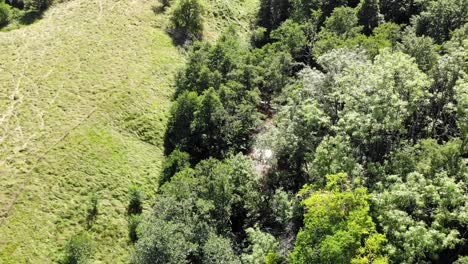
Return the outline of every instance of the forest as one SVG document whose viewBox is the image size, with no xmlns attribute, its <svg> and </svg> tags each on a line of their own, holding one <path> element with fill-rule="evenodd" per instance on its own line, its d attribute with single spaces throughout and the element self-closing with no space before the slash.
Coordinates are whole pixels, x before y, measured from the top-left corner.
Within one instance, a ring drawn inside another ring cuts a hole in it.
<svg viewBox="0 0 468 264">
<path fill-rule="evenodd" d="M 134 263 L 462 263 L 468 263 L 468 134 L 467 29 L 468 1 L 464 0 L 335 0 L 263 0 L 249 41 L 243 43 L 234 24 L 213 43 L 203 40 L 201 35 L 204 6 L 199 0 L 164 1 L 172 10 L 172 33 L 185 40 L 189 52 L 186 66 L 176 77 L 176 90 L 165 137 L 166 159 L 151 214 L 139 220 L 135 228 Z"/>
<path fill-rule="evenodd" d="M 178 72 L 173 83 L 174 91 L 164 134 L 164 160 L 158 181 L 152 188 L 157 190 L 146 209 L 144 191 L 138 186 L 131 187 L 126 211 L 132 264 L 174 263 L 239 264 L 327 264 L 385 264 L 390 263 L 413 264 L 468 264 L 468 28 L 468 0 L 262 0 L 246 37 L 242 35 L 245 30 L 225 12 L 210 14 L 227 21 L 228 27 L 213 41 L 203 35 L 206 16 L 211 6 L 205 0 L 159 0 L 161 11 L 169 16 L 167 32 L 186 56 L 185 64 Z M 20 23 L 25 14 L 42 12 L 53 2 L 45 0 L 0 0 L 0 27 Z M 90 263 L 97 245 L 88 233 L 80 233 L 71 237 L 64 248 L 61 263 Z M 98 213 L 99 197 L 93 195 L 85 222 L 92 226 Z M 151 125 L 137 128 L 139 134 L 152 135 L 159 128 Z"/>
</svg>

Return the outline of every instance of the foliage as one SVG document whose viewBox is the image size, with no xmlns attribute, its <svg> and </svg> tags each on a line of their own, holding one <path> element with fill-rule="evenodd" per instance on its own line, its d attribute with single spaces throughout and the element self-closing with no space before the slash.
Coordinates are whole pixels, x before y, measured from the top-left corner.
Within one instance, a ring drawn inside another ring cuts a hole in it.
<svg viewBox="0 0 468 264">
<path fill-rule="evenodd" d="M 458 114 L 455 106 L 458 104 L 455 89 L 457 85 L 462 86 L 466 81 L 466 65 L 464 48 L 458 46 L 454 37 L 454 40 L 447 43 L 448 53 L 438 58 L 437 64 L 433 67 L 432 74 L 434 81 L 431 86 L 430 93 L 430 103 L 427 110 L 430 124 L 428 126 L 427 132 L 428 136 L 442 139 L 446 139 L 451 136 L 459 136 L 460 129 L 457 124 L 457 120 Z M 461 113 L 465 110 L 461 109 Z"/>
<path fill-rule="evenodd" d="M 387 152 L 396 146 L 398 138 L 405 135 L 414 128 L 405 126 L 406 122 L 416 114 L 420 105 L 427 93 L 429 85 L 426 75 L 420 71 L 411 57 L 401 53 L 393 53 L 385 49 L 375 58 L 374 63 L 358 64 L 350 68 L 337 80 L 339 89 L 344 93 L 340 101 L 345 105 L 339 115 L 338 127 L 360 142 L 360 149 L 371 160 L 379 161 Z M 357 74 L 364 71 L 368 72 L 365 76 Z M 409 124 L 415 126 L 417 122 Z"/>
<path fill-rule="evenodd" d="M 318 40 L 315 44 L 314 49 L 314 54 L 317 58 L 325 53 L 330 50 L 344 46 L 347 39 L 353 39 L 357 37 L 362 30 L 362 26 L 358 26 L 358 19 L 354 9 L 347 7 L 339 7 L 334 10 L 330 17 L 326 19 L 323 27 L 318 35 Z"/>
<path fill-rule="evenodd" d="M 281 180 L 280 184 L 288 189 L 291 188 L 297 188 L 305 183 L 305 177 L 303 168 L 307 154 L 317 147 L 320 143 L 323 137 L 329 130 L 331 123 L 330 119 L 320 107 L 317 103 L 311 100 L 305 100 L 290 108 L 286 108 L 282 112 L 277 115 L 279 119 L 278 124 L 280 134 L 277 137 L 278 142 L 275 142 L 276 145 L 274 149 L 280 166 L 288 166 L 290 172 L 296 174 L 295 178 L 285 176 Z M 308 142 L 307 145 L 301 143 Z"/>
<path fill-rule="evenodd" d="M 418 263 L 432 261 L 442 256 L 450 257 L 451 250 L 466 247 L 466 243 L 460 234 L 467 227 L 466 216 L 466 207 L 468 203 L 468 197 L 466 193 L 466 164 L 461 157 L 461 141 L 453 140 L 441 146 L 433 139 L 421 141 L 416 147 L 404 150 L 405 155 L 399 155 L 396 161 L 391 162 L 396 165 L 394 170 L 388 170 L 395 176 L 388 176 L 373 199 L 379 224 L 389 240 L 389 253 L 393 261 L 403 263 Z M 405 167 L 399 166 L 409 161 Z M 406 170 L 400 172 L 400 167 Z"/>
<path fill-rule="evenodd" d="M 319 0 L 292 0 L 293 10 L 293 16 L 297 21 L 301 21 L 306 20 L 314 16 L 314 11 L 319 11 L 321 15 L 320 21 L 324 21 L 326 17 L 327 17 L 338 7 L 343 6 L 348 4 L 348 0 L 327 1 Z"/>
<path fill-rule="evenodd" d="M 190 166 L 190 156 L 188 153 L 180 151 L 181 150 L 176 149 L 166 158 L 163 164 L 163 168 L 160 179 L 159 180 L 160 184 L 159 185 L 161 186 L 172 178 L 172 176 L 186 168 Z"/>
<path fill-rule="evenodd" d="M 291 7 L 291 4 L 289 0 L 261 0 L 260 5 L 257 24 L 261 27 L 266 28 L 268 33 L 280 26 L 282 22 L 286 20 L 289 16 L 290 11 Z"/>
<path fill-rule="evenodd" d="M 314 155 L 310 155 L 307 159 L 309 163 L 307 164 L 308 172 L 311 181 L 321 186 L 325 186 L 326 180 L 323 175 L 334 174 L 342 172 L 346 172 L 349 177 L 353 179 L 360 177 L 363 169 L 354 156 L 355 156 L 350 140 L 349 136 L 343 135 L 338 135 L 334 137 L 325 137 L 315 151 Z"/>
<path fill-rule="evenodd" d="M 357 17 L 358 15 L 359 24 L 363 26 L 363 31 L 366 35 L 370 35 L 371 34 L 373 29 L 376 27 L 381 23 L 383 19 L 380 14 L 379 0 L 362 0 L 358 8 Z"/>
<path fill-rule="evenodd" d="M 227 113 L 219 97 L 214 89 L 210 88 L 201 95 L 199 107 L 195 113 L 194 118 L 190 127 L 191 130 L 194 136 L 194 140 L 198 143 L 194 147 L 193 153 L 195 156 L 203 158 L 214 157 L 220 158 L 225 154 L 227 146 L 226 145 L 227 143 L 224 136 L 223 130 L 226 120 Z"/>
<path fill-rule="evenodd" d="M 25 0 L 24 3 L 24 7 L 31 10 L 38 11 L 46 9 L 51 3 L 51 0 Z"/>
<path fill-rule="evenodd" d="M 308 42 L 305 32 L 304 26 L 290 20 L 286 20 L 278 29 L 274 30 L 271 34 L 271 38 L 275 40 L 274 46 L 278 46 L 279 50 L 288 52 L 294 57 L 298 57 L 298 54 L 307 46 Z"/>
<path fill-rule="evenodd" d="M 162 8 L 163 9 L 165 9 L 171 6 L 173 1 L 174 0 L 159 0 L 160 4 L 161 2 Z"/>
<path fill-rule="evenodd" d="M 377 233 L 375 225 L 370 216 L 369 197 L 365 188 L 361 187 L 353 188 L 346 174 L 327 175 L 328 181 L 325 189 L 313 191 L 307 186 L 299 192 L 303 197 L 302 204 L 306 210 L 304 217 L 304 228 L 298 233 L 294 249 L 291 255 L 291 263 L 351 263 L 360 263 L 367 257 L 359 254 L 369 254 L 368 258 L 375 256 L 376 263 L 387 263 L 382 246 L 385 237 Z"/>
<path fill-rule="evenodd" d="M 437 49 L 434 44 L 432 38 L 424 36 L 420 37 L 417 36 L 413 28 L 407 28 L 404 32 L 402 38 L 401 43 L 399 48 L 405 53 L 415 58 L 416 62 L 420 68 L 422 70 L 427 73 L 436 65 L 438 60 L 438 56 Z"/>
<path fill-rule="evenodd" d="M 177 0 L 171 15 L 172 28 L 179 34 L 184 38 L 190 40 L 200 39 L 202 37 L 203 29 L 203 17 L 205 9 L 200 0 Z"/>
<path fill-rule="evenodd" d="M 90 235 L 86 233 L 80 233 L 71 237 L 67 244 L 65 248 L 65 256 L 62 263 L 67 264 L 84 264 L 91 263 L 93 256 L 95 252 L 95 244 Z"/>
<path fill-rule="evenodd" d="M 413 23 L 416 25 L 416 32 L 420 35 L 427 35 L 433 38 L 438 43 L 442 43 L 450 38 L 450 32 L 462 26 L 466 23 L 466 17 L 468 13 L 468 2 L 464 0 L 440 0 L 436 1 L 429 1 L 427 9 L 418 16 Z"/>
<path fill-rule="evenodd" d="M 184 263 L 190 260 L 207 261 L 217 261 L 216 256 L 236 263 L 238 261 L 233 252 L 232 246 L 226 238 L 231 235 L 235 235 L 244 224 L 249 224 L 246 218 L 254 216 L 259 207 L 258 184 L 253 164 L 247 157 L 240 154 L 221 161 L 210 159 L 202 161 L 193 169 L 188 167 L 173 176 L 171 180 L 163 185 L 155 201 L 154 211 L 149 221 L 145 222 L 142 228 L 142 232 L 136 245 L 136 252 L 134 257 L 135 263 Z M 236 224 L 242 223 L 240 227 L 232 225 L 231 219 L 236 219 Z"/>
<path fill-rule="evenodd" d="M 271 255 L 277 252 L 279 245 L 274 236 L 268 233 L 262 231 L 257 227 L 253 228 L 249 228 L 246 230 L 249 241 L 251 245 L 246 249 L 247 253 L 242 255 L 242 259 L 243 263 L 254 264 L 261 264 L 266 263 L 267 259 L 271 259 L 274 257 Z"/>
<path fill-rule="evenodd" d="M 7 24 L 8 24 L 10 17 L 10 7 L 2 1 L 0 1 L 0 27 L 4 26 Z"/>
<path fill-rule="evenodd" d="M 232 249 L 229 239 L 223 238 L 215 235 L 211 235 L 208 239 L 206 243 L 203 248 L 204 255 L 203 258 L 203 263 L 210 264 L 216 264 L 220 263 L 229 264 L 240 264 L 241 262 Z"/>
<path fill-rule="evenodd" d="M 372 33 L 368 36 L 361 34 L 363 27 L 358 25 L 358 21 L 353 9 L 346 7 L 347 8 L 338 9 L 326 20 L 324 26 L 318 35 L 318 38 L 313 51 L 316 58 L 317 58 L 334 49 L 347 47 L 348 48 L 355 49 L 361 47 L 367 50 L 370 58 L 374 58 L 378 54 L 381 49 L 388 48 L 395 46 L 399 36 L 400 26 L 393 23 L 383 23 L 373 29 Z"/>
<path fill-rule="evenodd" d="M 292 198 L 291 200 L 290 194 L 284 191 L 281 188 L 276 190 L 272 198 L 271 205 L 272 213 L 275 217 L 275 221 L 281 225 L 281 226 L 286 227 L 289 222 L 293 219 L 294 213 L 294 202 Z"/>
<path fill-rule="evenodd" d="M 468 27 L 462 23 L 464 6 L 458 0 L 378 1 L 326 1 L 318 0 L 266 1 L 261 2 L 257 26 L 249 44 L 240 41 L 235 27 L 231 27 L 214 42 L 196 42 L 190 50 L 187 64 L 176 79 L 176 93 L 166 136 L 167 158 L 153 213 L 146 222 L 147 230 L 141 233 L 146 242 L 137 242 L 135 258 L 154 263 L 158 251 L 164 252 L 164 261 L 200 263 L 281 263 L 289 261 L 293 263 L 430 263 L 440 261 L 454 262 L 466 253 L 466 191 L 467 115 L 466 34 Z M 179 230 L 180 247 L 168 248 L 155 239 L 168 242 L 175 229 Z M 151 225 L 173 226 L 165 231 L 151 229 Z M 456 2 L 461 10 L 453 9 Z"/>
<path fill-rule="evenodd" d="M 454 264 L 464 264 L 468 263 L 468 257 L 460 257 L 456 262 L 455 260 Z"/>
<path fill-rule="evenodd" d="M 422 11 L 425 2 L 429 1 L 424 1 L 417 0 L 419 1 L 409 0 L 380 0 L 380 11 L 384 16 L 386 21 L 391 21 L 400 24 L 408 24 L 412 16 L 417 14 Z"/>
<path fill-rule="evenodd" d="M 175 223 L 171 221 L 164 221 L 159 219 L 155 219 L 144 225 L 142 231 L 144 235 L 140 237 L 136 245 L 137 254 L 134 255 L 133 263 L 147 264 L 152 263 L 156 264 L 171 263 L 187 263 L 187 257 L 196 250 L 195 244 L 191 243 L 189 238 L 192 234 L 190 229 L 181 224 Z"/>
<path fill-rule="evenodd" d="M 143 195 L 142 191 L 136 186 L 132 186 L 129 191 L 129 204 L 127 209 L 127 213 L 130 215 L 137 215 L 141 214 L 143 209 L 142 205 Z"/>
</svg>

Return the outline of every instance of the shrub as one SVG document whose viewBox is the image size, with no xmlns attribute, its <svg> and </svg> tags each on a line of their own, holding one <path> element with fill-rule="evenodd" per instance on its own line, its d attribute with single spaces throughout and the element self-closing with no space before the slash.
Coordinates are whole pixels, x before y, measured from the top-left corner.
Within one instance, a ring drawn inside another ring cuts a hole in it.
<svg viewBox="0 0 468 264">
<path fill-rule="evenodd" d="M 176 35 L 179 35 L 187 40 L 201 39 L 203 28 L 203 20 L 204 8 L 199 0 L 179 0 L 176 5 L 172 13 L 171 21 L 173 29 L 175 30 Z"/>
<path fill-rule="evenodd" d="M 133 186 L 133 187 L 130 188 L 130 200 L 127 211 L 129 215 L 138 215 L 142 213 L 142 205 L 143 195 L 141 191 L 138 187 Z"/>
<path fill-rule="evenodd" d="M 62 263 L 65 264 L 83 264 L 90 263 L 95 252 L 95 244 L 91 237 L 86 233 L 81 233 L 71 237 L 67 244 L 65 248 L 65 257 Z"/>
</svg>

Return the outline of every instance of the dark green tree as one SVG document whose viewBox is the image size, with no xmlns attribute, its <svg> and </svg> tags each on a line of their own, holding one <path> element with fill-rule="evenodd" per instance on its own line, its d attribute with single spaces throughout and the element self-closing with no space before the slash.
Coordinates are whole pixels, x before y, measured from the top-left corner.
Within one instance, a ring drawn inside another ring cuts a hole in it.
<svg viewBox="0 0 468 264">
<path fill-rule="evenodd" d="M 129 204 L 127 210 L 128 215 L 138 215 L 142 213 L 143 208 L 142 204 L 144 196 L 141 190 L 136 186 L 132 186 L 129 191 Z"/>
<path fill-rule="evenodd" d="M 376 27 L 381 23 L 383 19 L 381 18 L 379 6 L 379 0 L 362 0 L 359 6 L 358 5 L 358 10 L 357 15 L 359 20 L 359 24 L 363 26 L 363 31 L 366 35 L 370 35 L 375 27 Z"/>
<path fill-rule="evenodd" d="M 317 41 L 314 45 L 313 53 L 316 59 L 317 58 L 333 49 L 348 46 L 354 47 L 359 43 L 351 42 L 347 42 L 350 40 L 354 40 L 360 37 L 362 29 L 362 26 L 358 26 L 358 20 L 355 9 L 348 7 L 337 7 L 333 12 L 325 21 L 324 25 L 317 36 Z"/>
<path fill-rule="evenodd" d="M 195 244 L 191 242 L 192 231 L 189 227 L 182 224 L 171 221 L 165 221 L 161 219 L 154 219 L 144 225 L 142 230 L 144 234 L 143 236 L 139 238 L 136 244 L 136 252 L 133 257 L 133 263 L 144 264 L 173 264 L 186 263 L 190 255 L 195 252 L 197 248 Z"/>
<path fill-rule="evenodd" d="M 429 2 L 427 1 L 403 0 L 380 0 L 380 10 L 384 17 L 387 22 L 391 21 L 400 24 L 408 24 L 412 16 L 420 13 L 424 7 L 424 3 Z"/>
<path fill-rule="evenodd" d="M 218 89 L 222 81 L 223 76 L 221 74 L 217 69 L 213 69 L 209 67 L 211 64 L 209 60 L 211 47 L 213 46 L 208 43 L 202 42 L 196 42 L 192 47 L 189 56 L 186 68 L 178 74 L 176 81 L 176 97 L 186 91 L 194 91 L 200 94 L 205 90 L 211 87 Z"/>
<path fill-rule="evenodd" d="M 438 56 L 437 49 L 432 38 L 424 36 L 418 37 L 415 32 L 413 28 L 407 28 L 404 32 L 402 38 L 399 48 L 405 53 L 412 56 L 416 61 L 420 69 L 427 73 L 436 65 L 438 60 Z"/>
<path fill-rule="evenodd" d="M 194 140 L 192 143 L 194 149 L 192 153 L 199 160 L 211 157 L 215 157 L 219 158 L 226 154 L 227 143 L 225 139 L 225 133 L 224 128 L 227 115 L 223 105 L 214 89 L 210 88 L 204 92 L 200 99 L 200 104 L 195 113 L 193 121 L 190 127 Z"/>
<path fill-rule="evenodd" d="M 412 21 L 416 26 L 416 31 L 418 35 L 426 35 L 431 37 L 439 44 L 449 39 L 450 37 L 450 32 L 462 26 L 466 23 L 466 18 L 468 15 L 468 1 L 464 0 L 440 0 L 436 1 L 429 1 L 428 8 Z"/>
<path fill-rule="evenodd" d="M 10 17 L 10 7 L 2 1 L 0 1 L 0 27 L 4 26 L 7 24 L 8 24 Z"/>
<path fill-rule="evenodd" d="M 50 0 L 25 0 L 25 8 L 30 10 L 37 11 L 41 11 L 47 8 L 53 2 Z"/>
<path fill-rule="evenodd" d="M 293 17 L 296 22 L 306 21 L 316 15 L 314 12 L 319 11 L 320 15 L 319 24 L 323 23 L 326 18 L 331 15 L 335 8 L 342 6 L 348 5 L 348 0 L 292 0 L 293 12 Z"/>
<path fill-rule="evenodd" d="M 302 56 L 307 56 L 308 54 L 303 53 L 307 47 L 309 43 L 307 37 L 305 33 L 305 28 L 299 24 L 294 22 L 291 20 L 286 20 L 278 29 L 274 30 L 271 34 L 271 38 L 275 40 L 274 46 L 276 46 L 279 50 L 289 52 L 294 58 L 301 59 Z"/>
<path fill-rule="evenodd" d="M 205 11 L 203 6 L 200 0 L 177 0 L 173 11 L 170 19 L 172 24 L 172 27 L 176 34 L 180 34 L 184 39 L 192 40 L 201 39 L 203 32 L 203 16 Z"/>
<path fill-rule="evenodd" d="M 291 6 L 290 0 L 261 0 L 259 12 L 257 25 L 267 29 L 267 34 L 278 27 L 284 21 L 289 17 Z"/>
<path fill-rule="evenodd" d="M 170 117 L 165 137 L 165 150 L 167 154 L 171 153 L 175 149 L 191 153 L 194 150 L 192 145 L 193 141 L 191 130 L 191 126 L 196 112 L 199 106 L 199 99 L 196 92 L 189 92 L 187 91 L 179 96 L 172 106 L 170 112 Z"/>
</svg>

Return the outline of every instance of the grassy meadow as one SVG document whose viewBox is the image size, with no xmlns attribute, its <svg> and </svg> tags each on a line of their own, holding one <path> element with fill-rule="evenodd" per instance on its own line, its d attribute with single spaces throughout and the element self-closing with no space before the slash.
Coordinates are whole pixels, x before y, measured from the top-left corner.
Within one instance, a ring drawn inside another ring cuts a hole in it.
<svg viewBox="0 0 468 264">
<path fill-rule="evenodd" d="M 57 261 L 62 247 L 71 235 L 85 228 L 86 213 L 92 193 L 99 197 L 99 212 L 96 222 L 90 230 L 98 244 L 97 263 L 122 263 L 128 260 L 130 246 L 127 236 L 126 208 L 128 201 L 128 190 L 131 185 L 142 185 L 149 200 L 154 192 L 162 158 L 161 140 L 171 95 L 174 72 L 183 64 L 183 58 L 160 26 L 165 18 L 152 12 L 155 1 L 74 0 L 50 8 L 38 22 L 20 29 L 0 33 L 0 126 L 0 212 L 2 216 L 0 226 L 0 263 L 49 263 Z M 153 127 L 153 133 L 145 133 L 144 127 Z"/>
</svg>

